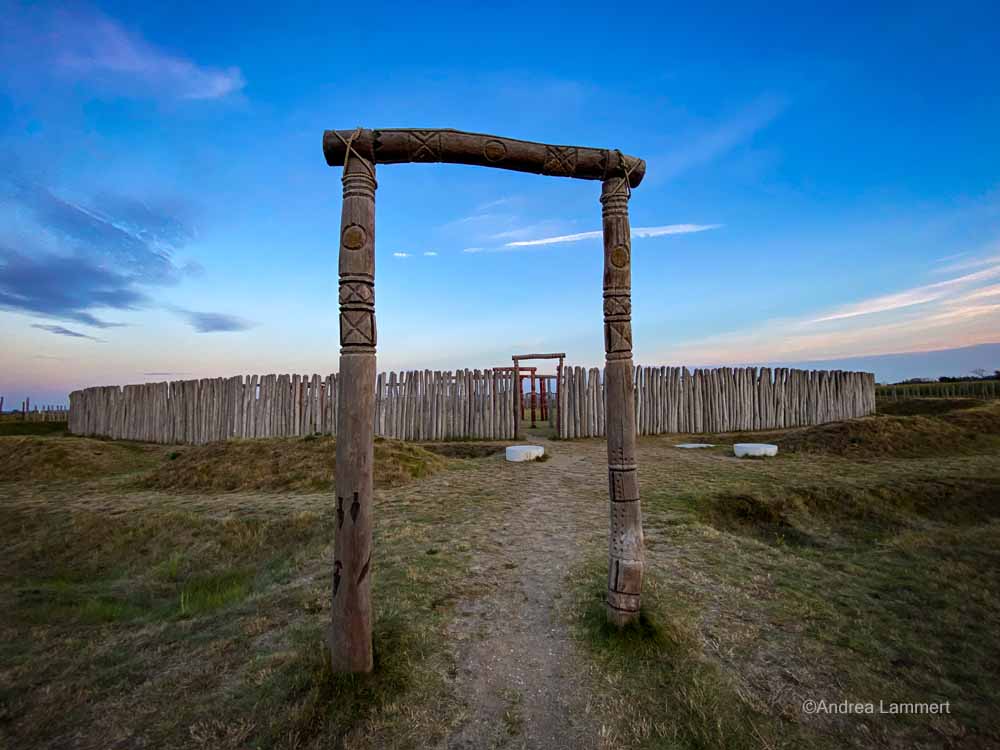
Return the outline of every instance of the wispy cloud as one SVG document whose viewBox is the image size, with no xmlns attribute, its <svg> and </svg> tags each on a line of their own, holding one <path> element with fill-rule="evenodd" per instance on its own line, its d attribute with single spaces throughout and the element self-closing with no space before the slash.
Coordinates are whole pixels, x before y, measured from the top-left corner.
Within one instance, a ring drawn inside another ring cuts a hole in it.
<svg viewBox="0 0 1000 750">
<path fill-rule="evenodd" d="M 975 284 L 975 283 L 1000 276 L 1000 264 L 979 272 L 891 294 L 876 297 L 846 306 L 810 321 L 812 323 L 819 323 L 884 312 L 927 303 L 943 298 L 953 290 Z"/>
<path fill-rule="evenodd" d="M 424 256 L 433 257 L 437 256 L 439 254 L 435 251 L 427 251 L 423 253 Z"/>
<path fill-rule="evenodd" d="M 1000 277 L 999 263 L 981 271 L 864 300 L 827 314 L 767 320 L 752 326 L 680 344 L 656 354 L 658 360 L 710 364 L 803 360 L 939 349 L 997 342 L 1000 338 L 1000 284 L 988 284 L 990 280 Z"/>
<path fill-rule="evenodd" d="M 412 253 L 402 252 L 395 252 L 394 251 L 393 256 L 399 258 L 405 258 L 412 257 Z"/>
<path fill-rule="evenodd" d="M 471 254 L 479 253 L 484 251 L 484 248 L 478 247 L 468 247 L 463 249 L 463 252 Z"/>
<path fill-rule="evenodd" d="M 935 259 L 936 264 L 944 263 L 946 261 L 954 261 L 960 258 L 967 256 L 969 254 L 966 252 L 960 252 L 951 254 Z"/>
<path fill-rule="evenodd" d="M 957 301 L 963 302 L 1000 296 L 1000 284 L 990 286 L 981 288 L 957 298 Z"/>
<path fill-rule="evenodd" d="M 103 342 L 103 340 L 98 338 L 75 331 L 58 325 L 32 324 L 31 327 L 58 335 L 74 338 L 88 339 L 97 342 Z"/>
<path fill-rule="evenodd" d="M 174 312 L 186 319 L 195 331 L 199 333 L 234 332 L 244 331 L 256 326 L 256 323 L 237 316 L 223 313 L 196 311 L 179 308 L 173 308 Z"/>
<path fill-rule="evenodd" d="M 636 238 L 646 238 L 669 235 L 684 234 L 701 232 L 718 228 L 723 225 L 717 224 L 702 225 L 694 224 L 677 224 L 652 227 L 636 227 L 631 229 L 631 237 Z M 602 230 L 595 230 L 586 232 L 527 240 L 514 241 L 506 243 L 505 247 L 523 247 L 547 245 L 602 238 Z"/>
<path fill-rule="evenodd" d="M 491 210 L 503 206 L 507 206 L 519 202 L 520 198 L 515 196 L 508 196 L 483 203 L 477 206 L 475 210 L 477 214 L 483 214 Z"/>
<path fill-rule="evenodd" d="M 772 122 L 785 110 L 786 104 L 783 99 L 769 95 L 761 97 L 741 111 L 713 127 L 702 127 L 695 138 L 686 142 L 682 141 L 677 148 L 669 153 L 648 159 L 650 176 L 657 182 L 668 180 L 686 171 L 710 162 L 748 140 Z"/>
<path fill-rule="evenodd" d="M 1000 248 L 996 243 L 987 250 L 988 254 L 956 261 L 948 264 L 937 266 L 933 271 L 939 274 L 959 272 L 1000 263 L 1000 254 L 995 251 Z M 940 263 L 950 259 L 956 259 L 967 255 L 967 253 L 960 253 L 953 256 L 947 256 L 936 261 Z"/>
<path fill-rule="evenodd" d="M 149 299 L 136 288 L 133 279 L 97 265 L 85 258 L 44 254 L 34 257 L 0 247 L 0 309 L 34 314 L 71 321 L 99 328 L 109 328 L 121 325 L 97 317 L 92 311 L 103 308 L 119 310 L 134 310 L 144 305 Z"/>
<path fill-rule="evenodd" d="M 196 100 L 218 99 L 239 91 L 246 85 L 239 67 L 219 67 L 202 65 L 185 57 L 157 48 L 135 31 L 127 29 L 119 22 L 95 10 L 81 7 L 61 8 L 45 5 L 23 7 L 5 2 L 2 6 L 9 32 L 0 49 L 3 57 L 17 59 L 19 69 L 27 74 L 48 71 L 69 79 L 84 80 L 108 88 L 136 95 Z"/>
<path fill-rule="evenodd" d="M 84 204 L 67 199 L 29 177 L 16 159 L 2 159 L 0 174 L 0 309 L 31 313 L 101 328 L 118 326 L 97 316 L 101 310 L 135 310 L 152 304 L 143 287 L 174 284 L 190 273 L 188 267 L 175 265 L 171 255 L 195 237 L 194 229 L 184 217 L 185 210 L 169 200 L 160 205 L 117 195 L 99 194 Z"/>
</svg>

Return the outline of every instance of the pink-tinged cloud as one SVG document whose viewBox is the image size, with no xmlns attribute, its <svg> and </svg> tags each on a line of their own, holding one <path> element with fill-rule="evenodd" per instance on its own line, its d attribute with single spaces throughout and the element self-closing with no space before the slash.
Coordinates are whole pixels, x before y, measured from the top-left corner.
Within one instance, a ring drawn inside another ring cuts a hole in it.
<svg viewBox="0 0 1000 750">
<path fill-rule="evenodd" d="M 897 293 L 881 296 L 843 307 L 833 312 L 809 321 L 813 323 L 821 323 L 900 309 L 935 301 L 946 297 L 956 289 L 973 285 L 978 282 L 1000 276 L 1000 264 L 978 272 Z"/>
<path fill-rule="evenodd" d="M 62 77 L 88 81 L 117 90 L 126 90 L 144 96 L 197 100 L 219 99 L 242 89 L 246 84 L 239 68 L 206 66 L 159 48 L 144 39 L 139 33 L 126 29 L 118 22 L 93 9 L 51 9 L 43 5 L 14 10 L 9 21 L 10 36 L 3 42 L 3 56 L 18 58 L 20 68 L 32 73 L 48 71 Z"/>
<path fill-rule="evenodd" d="M 821 359 L 878 354 L 896 351 L 923 351 L 998 342 L 1000 336 L 1000 284 L 982 283 L 1000 276 L 1000 264 L 977 272 L 940 282 L 869 299 L 820 317 L 774 319 L 749 328 L 706 337 L 697 341 L 682 342 L 656 353 L 656 361 L 690 362 L 711 365 L 756 361 L 779 361 Z"/>
</svg>

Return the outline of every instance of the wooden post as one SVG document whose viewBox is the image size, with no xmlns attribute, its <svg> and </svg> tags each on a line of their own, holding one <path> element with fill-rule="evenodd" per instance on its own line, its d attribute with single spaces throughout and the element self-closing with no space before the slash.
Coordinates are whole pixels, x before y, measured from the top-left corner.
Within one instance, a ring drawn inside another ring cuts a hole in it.
<svg viewBox="0 0 1000 750">
<path fill-rule="evenodd" d="M 606 363 L 606 420 L 609 479 L 610 522 L 608 565 L 607 617 L 610 623 L 622 627 L 638 619 L 643 572 L 643 538 L 635 446 L 636 437 L 631 320 L 631 253 L 628 211 L 629 189 L 627 176 L 604 179 L 601 197 L 604 247 L 604 275 L 603 284 Z"/>
<path fill-rule="evenodd" d="M 513 439 L 516 440 L 520 439 L 520 422 L 523 418 L 522 385 L 520 374 L 520 363 L 518 357 L 512 357 L 513 363 L 513 380 L 515 388 L 514 401 L 514 426 Z"/>
<path fill-rule="evenodd" d="M 532 369 L 531 376 L 530 408 L 531 414 L 531 427 L 536 428 L 536 390 L 537 382 L 535 373 Z"/>
<path fill-rule="evenodd" d="M 540 379 L 539 403 L 540 419 L 542 422 L 551 421 L 549 417 L 547 400 L 548 388 L 548 380 L 545 376 Z"/>
<path fill-rule="evenodd" d="M 556 414 L 557 428 L 557 434 L 563 437 L 562 427 L 563 423 L 564 402 L 561 398 L 563 373 L 563 358 L 560 357 L 557 367 L 556 390 L 557 416 Z"/>
<path fill-rule="evenodd" d="M 349 148 L 343 171 L 343 199 L 339 257 L 340 357 L 335 479 L 336 491 L 336 524 L 333 569 L 331 626 L 329 636 L 333 672 L 370 672 L 373 667 L 371 582 L 374 436 L 374 388 L 376 377 L 376 329 L 374 299 L 374 204 L 376 185 L 374 165 Z"/>
</svg>

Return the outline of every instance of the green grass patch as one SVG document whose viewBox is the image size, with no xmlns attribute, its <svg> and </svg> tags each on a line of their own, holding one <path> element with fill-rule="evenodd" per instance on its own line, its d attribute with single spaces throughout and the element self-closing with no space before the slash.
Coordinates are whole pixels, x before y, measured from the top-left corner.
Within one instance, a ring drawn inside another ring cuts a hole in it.
<svg viewBox="0 0 1000 750">
<path fill-rule="evenodd" d="M 214 611 L 245 599 L 251 592 L 254 572 L 247 570 L 235 570 L 215 573 L 190 579 L 184 585 L 179 594 L 178 612 L 182 616 L 196 616 Z"/>
<path fill-rule="evenodd" d="M 13 614 L 17 621 L 35 625 L 40 625 L 55 622 L 82 625 L 98 625 L 136 620 L 148 612 L 148 601 L 142 601 L 143 597 L 130 596 L 127 592 L 116 591 L 100 582 L 81 583 L 64 579 L 56 579 L 28 582 L 16 590 L 16 604 Z"/>
</svg>

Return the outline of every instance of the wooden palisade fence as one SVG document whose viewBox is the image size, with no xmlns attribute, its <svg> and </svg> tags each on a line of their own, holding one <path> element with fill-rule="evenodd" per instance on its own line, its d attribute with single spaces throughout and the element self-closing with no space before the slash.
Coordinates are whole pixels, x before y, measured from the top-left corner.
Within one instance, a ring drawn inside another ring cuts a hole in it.
<svg viewBox="0 0 1000 750">
<path fill-rule="evenodd" d="M 271 375 L 194 380 L 86 388 L 70 394 L 69 430 L 75 434 L 151 442 L 199 444 L 230 439 L 336 434 L 338 406 L 338 374 L 325 376 Z M 375 434 L 405 440 L 490 439 L 513 439 L 514 394 L 511 375 L 488 370 L 420 371 L 380 374 L 375 384 Z"/>
<path fill-rule="evenodd" d="M 895 385 L 878 386 L 876 394 L 879 399 L 893 400 L 913 398 L 939 398 L 957 397 L 987 399 L 993 399 L 1000 398 L 1000 380 L 978 380 L 974 381 L 937 382 L 925 383 L 910 383 Z"/>
<path fill-rule="evenodd" d="M 230 439 L 336 434 L 338 376 L 258 375 L 82 389 L 70 395 L 69 430 L 76 434 L 152 442 L 197 444 Z M 758 368 L 723 368 L 693 371 L 675 367 L 635 367 L 634 372 L 637 434 L 747 431 L 809 425 L 872 414 L 875 408 L 875 384 L 871 373 Z M 430 441 L 456 439 L 514 439 L 515 393 L 509 370 L 462 370 L 441 372 L 427 370 L 379 374 L 375 384 L 375 434 L 403 440 Z M 566 366 L 560 391 L 561 438 L 593 437 L 606 434 L 603 370 Z"/>
<path fill-rule="evenodd" d="M 634 372 L 637 434 L 721 432 L 750 431 L 811 425 L 869 415 L 875 412 L 875 382 L 872 373 L 836 371 L 812 371 L 783 368 L 722 368 L 690 370 L 678 367 L 636 366 Z M 571 438 L 605 435 L 605 404 L 602 372 L 596 368 L 565 367 L 560 399 L 563 417 L 560 438 Z"/>
<path fill-rule="evenodd" d="M 22 405 L 22 409 L 11 412 L 7 415 L 8 419 L 31 422 L 64 422 L 68 420 L 69 412 L 69 408 L 64 406 L 50 405 L 35 406 L 28 409 Z"/>
</svg>

